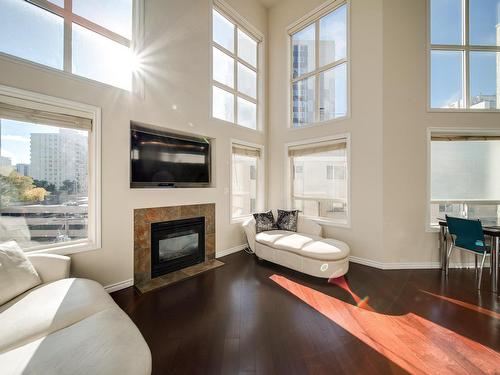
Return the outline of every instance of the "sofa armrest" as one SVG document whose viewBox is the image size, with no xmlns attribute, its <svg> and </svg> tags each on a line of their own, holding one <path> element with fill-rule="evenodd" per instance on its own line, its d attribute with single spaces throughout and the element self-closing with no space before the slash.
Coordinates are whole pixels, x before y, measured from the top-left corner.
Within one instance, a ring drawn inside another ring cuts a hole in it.
<svg viewBox="0 0 500 375">
<path fill-rule="evenodd" d="M 322 237 L 322 229 L 321 225 L 320 225 L 311 219 L 305 217 L 301 215 L 298 216 L 297 227 L 297 232 Z"/>
<path fill-rule="evenodd" d="M 43 283 L 51 282 L 69 277 L 69 272 L 70 268 L 71 258 L 66 256 L 51 254 L 27 254 L 28 258 L 33 265 L 40 277 Z"/>
<path fill-rule="evenodd" d="M 242 223 L 242 226 L 245 232 L 247 239 L 249 245 L 252 251 L 255 252 L 255 241 L 256 231 L 255 224 L 255 220 L 253 217 L 246 220 Z"/>
</svg>

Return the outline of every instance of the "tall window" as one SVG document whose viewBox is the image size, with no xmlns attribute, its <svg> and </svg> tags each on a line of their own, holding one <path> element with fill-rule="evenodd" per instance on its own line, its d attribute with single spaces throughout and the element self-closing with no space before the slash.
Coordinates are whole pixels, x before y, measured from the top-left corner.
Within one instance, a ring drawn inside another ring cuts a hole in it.
<svg viewBox="0 0 500 375">
<path fill-rule="evenodd" d="M 347 5 L 343 4 L 329 13 L 300 29 L 291 33 L 291 50 L 292 58 L 291 81 L 292 109 L 291 114 L 293 127 L 300 127 L 308 124 L 345 117 L 348 113 L 348 92 L 347 81 L 348 71 L 347 20 Z"/>
<path fill-rule="evenodd" d="M 96 223 L 96 185 L 95 174 L 90 174 L 90 166 L 95 173 L 95 138 L 92 119 L 63 114 L 41 110 L 36 104 L 32 107 L 21 107 L 1 101 L 0 95 L 0 241 L 15 240 L 26 251 L 75 245 L 96 244 L 96 228 L 90 225 Z"/>
<path fill-rule="evenodd" d="M 233 219 L 244 217 L 256 212 L 259 208 L 260 198 L 259 188 L 261 176 L 260 166 L 261 162 L 261 149 L 259 148 L 233 143 L 232 148 L 232 164 L 231 207 Z"/>
<path fill-rule="evenodd" d="M 59 0 L 2 0 L 0 16 L 0 52 L 8 54 L 54 68 L 128 90 L 132 88 L 132 72 L 136 61 L 131 50 L 133 14 L 133 0 L 73 0 L 69 1 Z"/>
<path fill-rule="evenodd" d="M 212 75 L 213 87 L 212 113 L 213 117 L 253 129 L 258 129 L 258 48 L 259 40 L 217 10 L 213 8 L 213 30 L 212 61 L 213 71 Z"/>
<path fill-rule="evenodd" d="M 497 165 L 500 158 L 500 136 L 466 134 L 435 133 L 431 134 L 430 154 L 430 221 L 431 225 L 437 225 L 437 218 L 444 218 L 445 214 L 473 218 L 479 218 L 485 221 L 492 220 L 496 222 L 496 218 L 500 216 L 500 170 Z"/>
<path fill-rule="evenodd" d="M 349 212 L 348 205 L 348 184 L 346 172 L 348 167 L 348 159 L 347 138 L 296 145 L 288 147 L 291 176 L 290 187 L 290 202 L 293 208 L 298 209 L 306 216 L 326 219 L 330 221 L 347 225 Z"/>
<path fill-rule="evenodd" d="M 500 92 L 500 0 L 430 0 L 430 107 L 434 109 L 440 108 L 455 109 L 490 110 L 500 109 L 500 103 L 498 99 Z"/>
</svg>

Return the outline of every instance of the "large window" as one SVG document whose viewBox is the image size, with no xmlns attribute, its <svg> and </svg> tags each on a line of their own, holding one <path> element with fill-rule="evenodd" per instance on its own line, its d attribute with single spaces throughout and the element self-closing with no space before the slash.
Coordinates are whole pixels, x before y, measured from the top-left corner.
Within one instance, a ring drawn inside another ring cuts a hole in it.
<svg viewBox="0 0 500 375">
<path fill-rule="evenodd" d="M 26 251 L 38 250 L 48 248 L 89 248 L 97 245 L 97 191 L 96 136 L 92 118 L 61 113 L 61 107 L 55 112 L 40 108 L 38 104 L 29 102 L 27 107 L 19 107 L 0 95 L 0 241 L 15 240 Z"/>
<path fill-rule="evenodd" d="M 231 174 L 232 178 L 231 185 L 231 215 L 232 219 L 238 219 L 249 215 L 262 208 L 260 199 L 262 195 L 262 173 L 261 169 L 262 148 L 236 143 L 232 143 L 232 163 Z"/>
<path fill-rule="evenodd" d="M 453 133 L 441 133 L 437 132 L 431 134 L 430 147 L 430 225 L 437 225 L 437 218 L 444 218 L 446 214 L 454 216 L 474 218 L 479 218 L 486 221 L 495 220 L 500 214 L 500 170 L 497 165 L 500 160 L 500 135 L 496 135 Z"/>
<path fill-rule="evenodd" d="M 133 0 L 109 0 L 105 1 L 91 0 L 54 1 L 38 0 L 2 0 L 0 16 L 0 52 L 14 56 L 128 90 L 132 89 L 133 70 L 136 64 L 136 59 L 131 51 L 133 22 Z"/>
<path fill-rule="evenodd" d="M 430 16 L 430 108 L 435 109 L 444 108 L 452 110 L 495 110 L 500 109 L 500 103 L 497 99 L 500 91 L 500 0 L 429 0 Z"/>
<path fill-rule="evenodd" d="M 327 14 L 304 26 L 290 32 L 291 38 L 291 99 L 292 106 L 291 110 L 292 126 L 297 127 L 313 123 L 341 118 L 348 116 L 348 57 L 347 34 L 347 4 L 343 4 Z"/>
<path fill-rule="evenodd" d="M 341 138 L 302 144 L 292 145 L 287 147 L 290 169 L 290 190 L 289 202 L 292 208 L 299 209 L 305 216 L 324 219 L 339 224 L 349 224 L 349 205 L 348 142 L 348 138 Z"/>
<path fill-rule="evenodd" d="M 259 108 L 258 103 L 258 50 L 259 40 L 227 17 L 217 10 L 213 8 L 213 22 L 212 65 L 213 69 L 212 76 L 212 117 L 253 129 L 258 129 Z"/>
</svg>

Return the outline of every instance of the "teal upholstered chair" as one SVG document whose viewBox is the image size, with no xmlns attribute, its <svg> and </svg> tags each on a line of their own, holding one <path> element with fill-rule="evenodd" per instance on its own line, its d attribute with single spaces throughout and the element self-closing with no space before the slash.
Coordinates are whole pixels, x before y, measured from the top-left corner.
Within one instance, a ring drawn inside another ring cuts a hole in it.
<svg viewBox="0 0 500 375">
<path fill-rule="evenodd" d="M 477 288 L 480 289 L 483 268 L 486 256 L 489 255 L 490 251 L 487 245 L 480 220 L 473 220 L 447 216 L 446 214 L 447 227 L 452 239 L 447 256 L 447 266 L 448 264 L 453 250 L 455 248 L 473 253 L 475 257 L 475 263 L 476 273 L 477 275 L 478 256 L 482 254 L 482 258 L 479 275 Z M 448 272 L 448 266 L 447 267 L 446 272 Z"/>
</svg>

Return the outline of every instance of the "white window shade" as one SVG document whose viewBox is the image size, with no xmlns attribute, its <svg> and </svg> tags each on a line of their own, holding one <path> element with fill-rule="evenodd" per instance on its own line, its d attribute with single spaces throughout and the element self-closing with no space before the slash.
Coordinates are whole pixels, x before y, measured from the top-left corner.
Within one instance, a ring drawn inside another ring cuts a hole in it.
<svg viewBox="0 0 500 375">
<path fill-rule="evenodd" d="M 493 201 L 500 200 L 500 170 L 497 165 L 500 158 L 500 137 L 496 136 L 439 134 L 431 136 L 431 201 Z"/>
<path fill-rule="evenodd" d="M 311 144 L 295 146 L 288 147 L 288 157 L 297 157 L 317 154 L 339 150 L 346 149 L 347 147 L 347 143 L 345 139 L 340 140 L 323 142 L 319 142 Z"/>
<path fill-rule="evenodd" d="M 80 130 L 90 131 L 92 128 L 92 120 L 88 118 L 46 111 L 42 109 L 38 109 L 33 107 L 22 107 L 6 103 L 0 101 L 0 118 L 33 123 L 62 127 Z"/>
<path fill-rule="evenodd" d="M 260 158 L 261 154 L 260 149 L 242 145 L 233 144 L 232 149 L 233 156 L 234 155 L 246 156 L 251 157 Z"/>
</svg>

